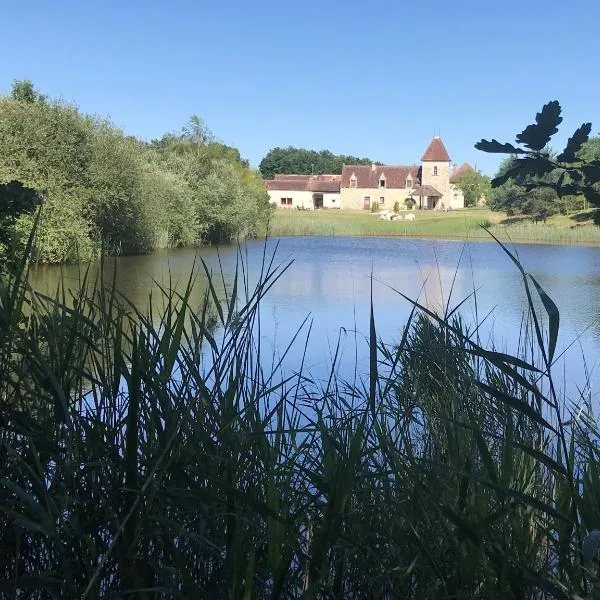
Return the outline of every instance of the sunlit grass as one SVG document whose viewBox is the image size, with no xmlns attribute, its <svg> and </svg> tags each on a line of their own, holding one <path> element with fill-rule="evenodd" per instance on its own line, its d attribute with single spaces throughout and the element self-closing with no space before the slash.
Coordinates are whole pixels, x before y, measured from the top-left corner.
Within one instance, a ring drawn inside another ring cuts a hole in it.
<svg viewBox="0 0 600 600">
<path fill-rule="evenodd" d="M 489 236 L 480 226 L 493 227 L 494 232 L 500 239 L 523 242 L 582 244 L 600 244 L 600 227 L 588 223 L 580 224 L 570 217 L 558 215 L 549 219 L 547 224 L 520 221 L 509 223 L 504 213 L 493 212 L 486 208 L 478 208 L 452 211 L 447 213 L 428 211 L 412 211 L 416 218 L 414 221 L 399 220 L 382 222 L 376 214 L 360 211 L 309 211 L 279 210 L 275 212 L 269 226 L 270 236 L 395 236 L 456 239 L 473 239 L 490 240 Z"/>
</svg>

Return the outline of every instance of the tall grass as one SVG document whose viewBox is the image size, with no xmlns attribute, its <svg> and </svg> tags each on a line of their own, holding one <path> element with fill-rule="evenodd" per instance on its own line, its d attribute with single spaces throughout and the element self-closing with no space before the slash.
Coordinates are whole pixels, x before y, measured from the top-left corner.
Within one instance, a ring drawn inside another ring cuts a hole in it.
<svg viewBox="0 0 600 600">
<path fill-rule="evenodd" d="M 189 308 L 194 277 L 181 295 L 164 288 L 161 311 L 142 313 L 109 286 L 85 280 L 68 307 L 64 297 L 42 297 L 27 286 L 24 263 L 2 278 L 0 306 L 0 590 L 5 598 L 306 598 L 600 598 L 595 552 L 600 528 L 599 435 L 588 404 L 570 408 L 560 397 L 551 372 L 559 321 L 558 310 L 533 279 L 522 272 L 530 304 L 523 354 L 515 357 L 484 348 L 454 310 L 437 315 L 416 304 L 402 336 L 393 347 L 379 341 L 374 310 L 371 315 L 369 380 L 343 383 L 333 374 L 327 382 L 314 382 L 304 373 L 300 356 L 296 373 L 288 374 L 260 359 L 260 301 L 288 267 L 265 255 L 259 283 L 253 288 L 243 260 L 224 299 L 211 276 L 203 310 Z M 543 333 L 533 296 L 540 296 L 549 326 Z M 211 305 L 218 315 L 218 335 L 206 323 Z"/>
<path fill-rule="evenodd" d="M 600 244 L 600 227 L 593 225 L 582 225 L 571 227 L 562 227 L 538 223 L 515 223 L 507 225 L 494 225 L 494 234 L 501 239 L 520 240 L 543 243 L 593 244 Z"/>
</svg>

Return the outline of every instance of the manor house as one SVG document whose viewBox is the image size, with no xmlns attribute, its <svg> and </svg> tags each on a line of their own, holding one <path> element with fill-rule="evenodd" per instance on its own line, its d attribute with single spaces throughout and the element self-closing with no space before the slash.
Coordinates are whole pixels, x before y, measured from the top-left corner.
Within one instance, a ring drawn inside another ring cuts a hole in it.
<svg viewBox="0 0 600 600">
<path fill-rule="evenodd" d="M 392 210 L 397 201 L 402 209 L 427 209 L 440 210 L 464 208 L 464 196 L 456 184 L 461 176 L 474 169 L 466 162 L 460 167 L 451 164 L 451 159 L 440 137 L 435 136 L 421 158 L 421 165 L 400 166 L 396 165 L 343 165 L 342 175 L 303 175 L 281 174 L 275 175 L 274 179 L 265 181 L 271 202 L 281 208 L 300 208 L 309 209 L 328 208 L 368 210 L 376 203 L 382 209 Z"/>
</svg>

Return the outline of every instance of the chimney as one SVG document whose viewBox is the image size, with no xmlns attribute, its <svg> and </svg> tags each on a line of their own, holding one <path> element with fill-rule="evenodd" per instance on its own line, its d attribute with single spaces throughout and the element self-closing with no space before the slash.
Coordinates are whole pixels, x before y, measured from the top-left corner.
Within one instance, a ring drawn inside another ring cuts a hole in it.
<svg viewBox="0 0 600 600">
<path fill-rule="evenodd" d="M 371 166 L 371 169 L 373 172 L 376 171 L 377 165 L 373 163 Z"/>
</svg>

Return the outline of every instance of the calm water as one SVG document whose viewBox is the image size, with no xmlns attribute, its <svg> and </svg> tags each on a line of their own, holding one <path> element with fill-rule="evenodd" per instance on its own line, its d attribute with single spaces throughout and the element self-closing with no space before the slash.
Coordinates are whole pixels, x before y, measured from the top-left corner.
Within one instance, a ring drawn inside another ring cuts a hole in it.
<svg viewBox="0 0 600 600">
<path fill-rule="evenodd" d="M 495 244 L 389 238 L 292 237 L 268 241 L 266 253 L 272 253 L 278 243 L 275 262 L 295 261 L 263 303 L 261 335 L 264 346 L 270 349 L 271 359 L 276 361 L 307 316 L 312 324 L 307 367 L 316 377 L 325 377 L 338 341 L 342 350 L 339 371 L 344 377 L 352 377 L 355 365 L 362 374 L 368 369 L 366 339 L 368 328 L 372 273 L 376 323 L 380 336 L 390 343 L 398 339 L 411 307 L 394 289 L 437 309 L 449 302 L 452 307 L 477 290 L 477 313 L 474 301 L 467 302 L 461 310 L 465 320 L 473 323 L 489 314 L 480 330 L 484 337 L 493 336 L 496 346 L 505 350 L 515 350 L 526 300 L 520 274 L 502 250 Z M 573 396 L 586 379 L 586 364 L 595 388 L 600 379 L 596 374 L 600 352 L 600 248 L 539 245 L 516 245 L 516 250 L 526 270 L 533 275 L 555 301 L 562 313 L 558 352 L 572 345 L 560 361 L 559 368 L 565 371 L 569 395 Z M 203 271 L 197 260 L 200 255 L 212 269 L 218 270 L 220 260 L 227 282 L 234 274 L 237 255 L 236 248 L 206 249 L 197 250 L 158 251 L 150 255 L 115 259 L 118 289 L 141 307 L 147 306 L 149 293 L 157 284 L 183 287 L 194 266 L 199 279 L 194 302 L 200 303 L 204 286 Z M 40 291 L 50 292 L 55 288 L 62 273 L 68 287 L 77 288 L 80 268 L 71 266 L 59 268 L 38 268 L 31 278 Z M 244 250 L 251 277 L 257 277 L 265 248 L 263 242 L 249 242 Z M 284 364 L 291 370 L 299 364 L 305 337 L 296 342 Z"/>
</svg>

